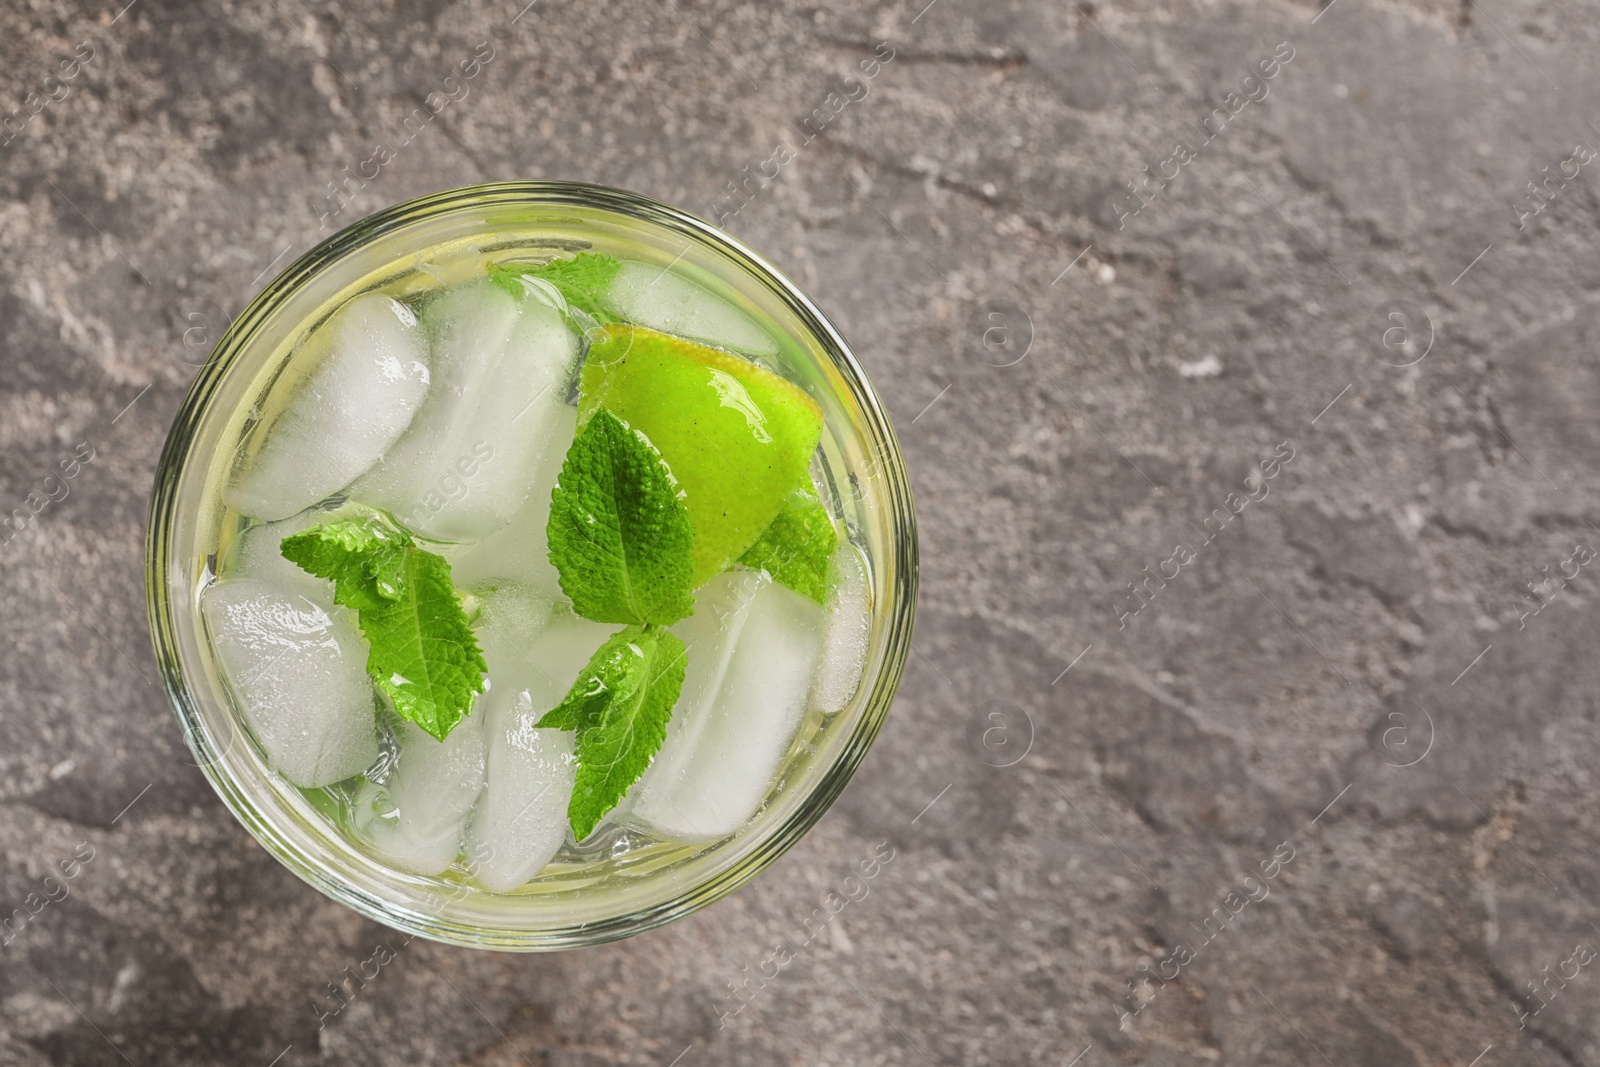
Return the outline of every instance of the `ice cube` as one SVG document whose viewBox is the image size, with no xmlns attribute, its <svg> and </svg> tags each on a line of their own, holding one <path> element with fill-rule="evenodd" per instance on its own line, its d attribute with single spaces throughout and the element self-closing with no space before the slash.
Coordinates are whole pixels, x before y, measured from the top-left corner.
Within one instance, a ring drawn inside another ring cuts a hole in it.
<svg viewBox="0 0 1600 1067">
<path fill-rule="evenodd" d="M 550 413 L 551 445 L 540 458 L 529 479 L 530 490 L 521 507 L 508 524 L 476 542 L 443 550 L 450 561 L 453 575 L 458 585 L 490 584 L 507 580 L 520 582 L 554 599 L 566 600 L 560 589 L 559 576 L 548 556 L 547 526 L 552 493 L 568 448 L 576 433 L 577 410 L 561 404 L 558 411 Z"/>
<path fill-rule="evenodd" d="M 865 561 L 859 549 L 846 542 L 837 551 L 833 559 L 835 583 L 828 605 L 820 663 L 811 690 L 810 705 L 825 714 L 834 714 L 844 709 L 855 695 L 860 683 L 870 637 L 871 593 Z"/>
<path fill-rule="evenodd" d="M 508 892 L 526 883 L 550 861 L 565 841 L 568 830 L 567 810 L 574 784 L 573 735 L 567 731 L 535 728 L 545 709 L 538 707 L 528 691 L 493 690 L 485 699 L 488 706 L 488 747 L 486 784 L 469 824 L 466 848 L 467 865 L 480 885 L 493 892 Z"/>
<path fill-rule="evenodd" d="M 354 826 L 357 836 L 392 865 L 418 875 L 437 875 L 450 867 L 461 853 L 467 821 L 484 785 L 486 754 L 485 718 L 482 699 L 441 743 L 414 724 L 404 721 L 397 730 L 400 752 L 396 768 L 384 787 L 368 783 L 357 793 Z"/>
<path fill-rule="evenodd" d="M 202 612 L 218 659 L 238 709 L 267 756 L 268 764 L 292 783 L 309 788 L 325 786 L 361 773 L 376 757 L 375 694 L 365 670 L 367 651 L 346 609 L 251 578 L 213 583 L 202 596 Z"/>
<path fill-rule="evenodd" d="M 806 699 L 821 650 L 824 611 L 807 598 L 771 581 L 761 575 L 742 610 L 738 605 L 742 590 L 731 590 L 731 612 L 723 624 L 736 630 L 726 667 L 711 699 L 702 701 L 690 693 L 686 669 L 685 695 L 691 701 L 676 708 L 667 741 L 636 790 L 631 816 L 667 836 L 696 839 L 717 838 L 733 833 L 746 823 L 765 799 L 806 709 Z M 687 653 L 691 671 L 697 653 L 718 643 L 691 631 L 696 645 Z"/>
<path fill-rule="evenodd" d="M 773 338 L 750 317 L 731 303 L 683 277 L 666 272 L 654 265 L 636 262 L 623 263 L 607 293 L 610 302 L 625 319 L 643 326 L 755 356 L 775 356 L 779 350 Z"/>
<path fill-rule="evenodd" d="M 533 687 L 542 701 L 557 685 L 533 664 L 530 652 L 550 621 L 555 605 L 549 597 L 522 583 L 505 582 L 479 593 L 482 605 L 475 631 L 486 660 L 492 693 L 510 692 Z M 563 694 L 555 694 L 549 706 L 553 707 Z"/>
<path fill-rule="evenodd" d="M 666 738 L 646 772 L 608 816 L 608 821 L 625 820 L 646 794 L 662 792 L 651 782 L 670 783 L 679 779 L 710 719 L 710 708 L 722 685 L 733 652 L 757 590 L 768 580 L 761 572 L 734 569 L 713 577 L 696 593 L 694 614 L 670 628 L 685 643 L 685 678 L 683 688 L 668 724 Z"/>
<path fill-rule="evenodd" d="M 564 398 L 578 356 L 578 338 L 559 313 L 536 299 L 519 302 L 487 280 L 445 291 L 422 310 L 422 321 L 430 339 L 433 386 L 411 426 L 386 456 L 348 491 L 352 499 L 390 510 L 406 527 L 433 539 L 456 541 L 480 538 L 506 525 L 525 502 L 550 450 L 564 451 L 568 439 L 555 441 L 563 428 Z"/>
<path fill-rule="evenodd" d="M 368 293 L 348 301 L 302 342 L 295 359 L 308 361 L 312 367 L 288 401 L 280 417 L 254 431 L 266 435 L 258 450 L 225 493 L 226 503 L 246 515 L 267 520 L 288 518 L 341 489 L 372 466 L 402 435 L 428 392 L 429 376 L 425 338 L 409 308 L 386 296 Z"/>
<path fill-rule="evenodd" d="M 331 518 L 328 512 L 310 509 L 283 520 L 251 526 L 239 535 L 231 567 L 227 572 L 230 577 L 259 579 L 281 590 L 307 594 L 319 602 L 332 604 L 334 587 L 331 581 L 312 575 L 284 557 L 281 552 L 281 542 L 285 538 Z"/>
</svg>

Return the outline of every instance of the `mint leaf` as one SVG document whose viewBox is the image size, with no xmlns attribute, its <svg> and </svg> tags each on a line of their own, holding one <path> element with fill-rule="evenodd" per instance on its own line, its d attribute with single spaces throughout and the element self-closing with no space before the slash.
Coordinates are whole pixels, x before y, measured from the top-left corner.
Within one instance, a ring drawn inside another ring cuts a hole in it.
<svg viewBox="0 0 1600 1067">
<path fill-rule="evenodd" d="M 336 581 L 336 602 L 355 609 L 380 607 L 392 598 L 393 581 L 391 557 L 411 539 L 404 532 L 391 530 L 385 524 L 355 519 L 346 519 L 323 524 L 284 539 L 279 549 L 285 557 L 310 573 Z M 377 570 L 382 563 L 384 580 L 379 583 Z"/>
<path fill-rule="evenodd" d="M 576 840 L 586 838 L 645 771 L 664 740 L 668 720 L 680 694 L 685 676 L 685 644 L 673 634 L 656 626 L 628 626 L 611 637 L 596 651 L 560 705 L 540 718 L 537 727 L 575 730 L 576 782 L 567 813 Z"/>
<path fill-rule="evenodd" d="M 558 292 L 569 310 L 579 310 L 598 326 L 619 320 L 611 311 L 605 295 L 621 266 L 620 261 L 606 254 L 581 253 L 573 257 L 555 260 L 542 265 L 507 263 L 490 264 L 487 269 L 492 280 L 520 301 L 530 293 L 524 279 L 547 283 Z"/>
<path fill-rule="evenodd" d="M 571 599 L 576 613 L 593 621 L 630 624 L 670 624 L 693 613 L 692 532 L 688 512 L 666 463 L 649 440 L 607 410 L 598 410 L 570 446 L 553 493 L 547 528 L 550 561 L 557 569 L 562 590 Z"/>
<path fill-rule="evenodd" d="M 529 275 L 534 268 L 515 264 L 489 263 L 486 268 L 491 281 L 519 301 L 527 295 L 527 290 L 523 287 L 521 279 Z"/>
<path fill-rule="evenodd" d="M 449 565 L 442 557 L 418 547 L 409 533 L 384 516 L 328 522 L 285 538 L 279 547 L 283 556 L 314 575 L 335 581 L 335 602 L 357 611 L 357 622 L 369 646 L 367 672 L 391 700 L 397 713 L 442 741 L 470 710 L 475 694 L 483 690 L 486 665 L 451 582 Z"/>
<path fill-rule="evenodd" d="M 753 569 L 764 569 L 778 582 L 822 605 L 826 602 L 832 584 L 831 561 L 838 544 L 838 535 L 831 516 L 816 495 L 808 489 L 796 489 L 790 493 L 779 513 L 751 546 L 739 558 L 740 563 Z"/>
</svg>

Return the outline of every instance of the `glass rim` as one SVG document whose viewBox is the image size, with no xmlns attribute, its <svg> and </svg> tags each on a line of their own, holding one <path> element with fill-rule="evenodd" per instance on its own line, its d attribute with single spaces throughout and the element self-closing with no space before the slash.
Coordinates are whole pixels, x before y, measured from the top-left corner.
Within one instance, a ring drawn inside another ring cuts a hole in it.
<svg viewBox="0 0 1600 1067">
<path fill-rule="evenodd" d="M 836 800 L 860 764 L 887 716 L 909 655 L 917 595 L 918 545 L 909 478 L 896 437 L 877 395 L 848 344 L 810 299 L 778 269 L 738 240 L 694 215 L 642 195 L 599 185 L 561 181 L 508 181 L 467 186 L 428 194 L 387 207 L 332 234 L 297 258 L 258 293 L 224 332 L 190 386 L 172 423 L 156 469 L 145 543 L 145 594 L 154 652 L 168 699 L 198 766 L 233 815 L 266 850 L 308 884 L 360 914 L 406 933 L 460 946 L 526 951 L 556 950 L 604 943 L 651 930 L 706 906 L 749 882 L 806 834 Z M 369 893 L 313 859 L 284 828 L 263 815 L 221 758 L 205 751 L 212 743 L 188 681 L 180 651 L 179 621 L 172 599 L 172 533 L 181 520 L 179 486 L 202 423 L 222 383 L 275 311 L 303 287 L 369 242 L 439 215 L 473 207 L 513 207 L 534 205 L 606 210 L 628 222 L 658 226 L 723 256 L 762 283 L 796 317 L 847 386 L 877 466 L 877 499 L 888 511 L 890 597 L 872 613 L 889 619 L 877 668 L 864 676 L 861 716 L 808 793 L 777 827 L 765 830 L 747 856 L 651 906 L 603 920 L 540 928 L 491 929 L 447 917 L 442 909 L 430 915 Z"/>
</svg>

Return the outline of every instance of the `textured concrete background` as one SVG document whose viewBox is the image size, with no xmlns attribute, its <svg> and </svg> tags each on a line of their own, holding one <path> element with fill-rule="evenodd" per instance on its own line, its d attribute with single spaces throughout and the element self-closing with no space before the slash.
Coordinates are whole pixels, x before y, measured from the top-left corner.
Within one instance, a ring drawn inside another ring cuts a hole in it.
<svg viewBox="0 0 1600 1067">
<path fill-rule="evenodd" d="M 0 948 L 0 1064 L 530 1064 L 1307 1064 L 1439 1067 L 1600 1064 L 1600 830 L 1593 801 L 1600 691 L 1593 568 L 1600 518 L 1600 263 L 1598 6 L 1557 0 L 1192 2 L 690 2 L 391 3 L 8 0 L 0 10 L 0 109 L 16 108 L 0 169 L 0 504 L 27 525 L 0 549 L 0 915 L 23 909 Z M 328 902 L 278 867 L 235 823 L 191 766 L 153 674 L 140 584 L 147 489 L 168 423 L 217 332 L 270 277 L 336 225 L 426 190 L 506 177 L 567 177 L 630 188 L 714 216 L 796 278 L 850 337 L 899 425 L 919 498 L 925 581 L 916 650 L 897 708 L 854 784 L 811 836 L 754 884 L 708 912 L 632 942 L 554 957 L 514 958 L 411 943 Z M 343 207 L 327 195 L 432 92 L 457 95 Z M 771 958 L 863 858 L 894 849 L 877 878 L 780 969 Z M 328 984 L 391 950 L 395 956 L 336 1015 Z M 493 56 L 466 86 L 444 81 L 486 41 Z M 46 80 L 74 50 L 88 58 L 71 81 Z"/>
</svg>

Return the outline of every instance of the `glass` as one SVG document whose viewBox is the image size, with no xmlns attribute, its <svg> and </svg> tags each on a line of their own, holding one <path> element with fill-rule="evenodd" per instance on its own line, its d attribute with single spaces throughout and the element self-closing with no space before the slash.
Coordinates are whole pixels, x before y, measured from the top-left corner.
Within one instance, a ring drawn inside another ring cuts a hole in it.
<svg viewBox="0 0 1600 1067">
<path fill-rule="evenodd" d="M 169 699 L 196 760 L 228 807 L 265 848 L 310 885 L 376 921 L 412 934 L 460 945 L 512 950 L 551 950 L 603 943 L 654 928 L 703 907 L 746 883 L 799 839 L 842 791 L 884 721 L 908 656 L 917 582 L 917 547 L 908 478 L 890 425 L 860 366 L 839 334 L 801 292 L 768 263 L 708 223 L 647 198 L 599 186 L 551 182 L 508 182 L 450 190 L 391 207 L 328 238 L 271 282 L 232 324 L 191 387 L 172 427 L 158 467 L 147 538 L 146 597 L 155 650 Z M 567 254 L 587 247 L 650 262 L 693 278 L 734 301 L 779 337 L 785 370 L 804 384 L 826 412 L 821 447 L 822 491 L 870 562 L 871 625 L 863 676 L 852 703 L 833 717 L 808 712 L 764 806 L 742 830 L 723 840 L 692 845 L 639 841 L 625 832 L 606 835 L 584 855 L 553 864 L 520 891 L 497 895 L 475 887 L 457 868 L 435 878 L 403 874 L 369 855 L 330 822 L 333 793 L 298 789 L 272 771 L 230 702 L 201 621 L 200 596 L 242 523 L 221 501 L 236 455 L 250 430 L 286 390 L 273 391 L 283 375 L 305 373 L 294 361 L 294 341 L 350 297 L 367 290 L 457 273 L 459 266 L 497 254 Z"/>
</svg>

